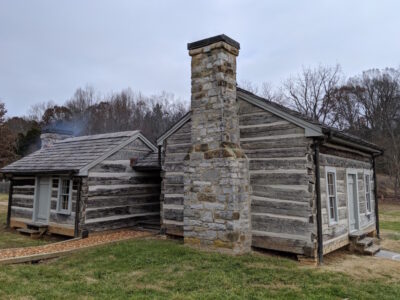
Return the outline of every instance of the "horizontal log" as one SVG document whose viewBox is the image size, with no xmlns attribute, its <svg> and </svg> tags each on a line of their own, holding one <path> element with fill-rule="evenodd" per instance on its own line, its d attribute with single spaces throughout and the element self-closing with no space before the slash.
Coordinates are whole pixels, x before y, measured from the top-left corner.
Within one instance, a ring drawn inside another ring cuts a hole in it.
<svg viewBox="0 0 400 300">
<path fill-rule="evenodd" d="M 251 203 L 251 212 L 258 213 L 282 214 L 282 215 L 295 216 L 301 217 L 308 218 L 312 215 L 312 210 L 309 203 L 300 202 L 284 201 L 278 201 L 266 198 L 256 197 L 253 196 Z"/>
<path fill-rule="evenodd" d="M 161 180 L 160 176 L 157 173 L 157 176 L 146 176 L 138 177 L 140 176 L 126 177 L 109 177 L 105 178 L 97 177 L 90 177 L 89 175 L 88 182 L 91 187 L 92 186 L 99 186 L 104 185 L 102 186 L 113 185 L 124 185 L 128 184 L 132 185 L 139 184 L 160 184 Z"/>
<path fill-rule="evenodd" d="M 168 148 L 168 144 L 184 144 L 191 143 L 191 134 L 189 133 L 181 133 L 177 132 L 173 134 L 166 140 L 166 144 Z"/>
<path fill-rule="evenodd" d="M 255 125 L 273 123 L 282 121 L 283 119 L 277 116 L 273 115 L 263 112 L 259 113 L 255 113 L 251 114 L 239 115 L 239 123 L 241 126 L 244 125 Z"/>
<path fill-rule="evenodd" d="M 167 172 L 181 172 L 185 170 L 185 164 L 182 162 L 165 162 L 163 165 L 163 170 L 165 170 Z"/>
<path fill-rule="evenodd" d="M 263 160 L 257 160 L 249 159 L 249 170 L 265 170 L 294 169 L 306 170 L 306 169 L 309 164 L 305 158 L 304 156 L 304 158 L 288 159 L 274 159 L 262 161 Z"/>
<path fill-rule="evenodd" d="M 173 196 L 166 194 L 164 197 L 164 204 L 181 205 L 185 204 L 184 203 L 184 195 L 178 196 Z"/>
<path fill-rule="evenodd" d="M 252 246 L 258 248 L 287 252 L 305 255 L 311 256 L 314 252 L 315 247 L 312 242 L 308 242 L 302 237 L 300 235 L 298 239 L 294 238 L 289 238 L 281 236 L 274 235 L 260 234 L 253 232 L 252 237 Z"/>
<path fill-rule="evenodd" d="M 32 219 L 33 209 L 31 208 L 20 207 L 16 207 L 12 206 L 11 209 L 11 217 L 18 218 L 23 218 Z"/>
<path fill-rule="evenodd" d="M 260 215 L 252 213 L 251 217 L 252 229 L 258 231 L 264 231 L 269 232 L 289 234 L 300 235 L 304 236 L 310 232 L 312 232 L 312 227 L 316 224 L 311 224 L 303 220 L 292 217 L 279 217 L 271 215 Z"/>
<path fill-rule="evenodd" d="M 12 201 L 12 206 L 14 207 L 18 207 L 33 208 L 33 198 L 31 199 L 27 199 L 13 198 Z"/>
<path fill-rule="evenodd" d="M 312 180 L 312 176 L 305 174 L 290 173 L 288 174 L 282 173 L 260 174 L 256 174 L 250 173 L 250 181 L 251 185 L 273 185 L 277 184 L 282 185 L 306 185 Z"/>
<path fill-rule="evenodd" d="M 150 203 L 134 204 L 126 206 L 115 206 L 109 207 L 91 208 L 86 210 L 86 218 L 87 220 L 104 217 L 113 216 L 123 215 L 140 214 L 160 212 L 160 202 Z"/>
<path fill-rule="evenodd" d="M 89 171 L 94 172 L 125 172 L 131 170 L 130 165 L 129 167 L 129 160 L 125 160 L 128 162 L 128 164 L 124 163 L 125 164 L 110 164 L 100 163 Z"/>
<path fill-rule="evenodd" d="M 119 195 L 117 196 L 138 195 L 150 194 L 159 193 L 160 191 L 160 186 L 156 185 L 158 186 L 146 186 L 144 187 L 140 186 L 136 186 L 121 188 L 123 187 L 110 189 L 109 188 L 99 189 L 97 189 L 93 191 L 89 191 L 88 193 L 89 197 L 98 196 L 114 196 Z"/>
<path fill-rule="evenodd" d="M 367 163 L 372 163 L 372 158 L 367 156 L 364 155 L 366 154 L 361 155 L 353 152 L 352 148 L 347 150 L 349 151 L 336 149 L 324 146 L 320 146 L 320 154 L 322 155 L 324 154 L 333 156 L 337 157 L 341 157 L 341 158 L 354 160 Z"/>
<path fill-rule="evenodd" d="M 306 147 L 294 147 L 290 148 L 263 148 L 259 149 L 247 150 L 245 149 L 244 151 L 246 155 L 250 160 L 253 158 L 294 158 L 292 157 L 305 158 L 308 153 Z"/>
<path fill-rule="evenodd" d="M 340 224 L 336 224 L 338 225 L 330 226 L 328 227 L 323 229 L 323 241 L 326 242 L 332 239 L 336 238 L 345 234 L 348 232 L 348 229 L 346 225 Z"/>
<path fill-rule="evenodd" d="M 168 144 L 166 148 L 166 152 L 167 154 L 176 153 L 182 153 L 187 154 L 191 148 L 191 143 L 187 143 L 183 144 Z"/>
<path fill-rule="evenodd" d="M 275 138 L 263 140 L 258 140 L 246 141 L 241 137 L 240 145 L 242 149 L 247 150 L 253 150 L 257 149 L 262 150 L 276 148 L 288 149 L 292 149 L 296 147 L 304 147 L 304 153 L 308 153 L 307 147 L 311 144 L 310 140 L 304 137 L 289 137 Z"/>
<path fill-rule="evenodd" d="M 184 176 L 182 175 L 176 175 L 174 176 L 170 175 L 167 173 L 163 180 L 163 184 L 183 184 L 184 182 Z"/>
<path fill-rule="evenodd" d="M 147 214 L 143 215 L 140 214 L 124 216 L 110 217 L 95 219 L 90 220 L 83 224 L 83 228 L 88 230 L 92 232 L 95 231 L 100 231 L 111 230 L 130 227 L 139 226 L 142 222 L 146 222 L 151 221 L 155 223 L 159 222 L 159 214 L 155 213 L 152 215 Z"/>
<path fill-rule="evenodd" d="M 117 206 L 121 206 L 133 204 L 149 203 L 158 202 L 160 201 L 160 193 L 148 193 L 150 194 L 140 195 L 135 194 L 122 196 L 123 195 L 105 196 L 106 197 L 100 196 L 90 196 L 87 201 L 87 207 L 90 208 L 98 207 Z"/>
<path fill-rule="evenodd" d="M 163 188 L 164 195 L 171 194 L 183 194 L 184 192 L 184 186 L 183 184 L 177 185 L 169 185 L 165 184 L 164 183 Z"/>
<path fill-rule="evenodd" d="M 348 159 L 340 157 L 323 154 L 321 154 L 320 157 L 320 162 L 321 166 L 329 166 L 343 168 L 350 168 L 371 169 L 372 167 L 372 163 L 363 161 L 359 161 L 351 159 Z"/>
<path fill-rule="evenodd" d="M 241 139 L 245 138 L 262 137 L 273 136 L 277 136 L 300 133 L 298 134 L 304 134 L 304 129 L 297 126 L 289 123 L 290 124 L 285 124 L 281 125 L 281 124 L 273 126 L 267 126 L 269 127 L 264 126 L 258 127 L 244 128 L 240 129 L 240 137 Z"/>
<path fill-rule="evenodd" d="M 239 100 L 239 106 L 238 111 L 239 115 L 247 114 L 252 113 L 262 113 L 268 115 L 272 115 L 271 113 L 260 108 L 243 100 Z"/>
<path fill-rule="evenodd" d="M 276 187 L 268 185 L 252 185 L 253 195 L 261 197 L 276 199 L 285 200 L 289 200 L 303 202 L 310 202 L 312 198 L 312 193 L 307 190 L 306 187 L 299 186 L 298 188 L 289 189 L 284 187 Z"/>
<path fill-rule="evenodd" d="M 163 212 L 163 216 L 164 220 L 171 220 L 181 222 L 183 222 L 183 210 L 167 209 L 164 208 Z"/>
</svg>

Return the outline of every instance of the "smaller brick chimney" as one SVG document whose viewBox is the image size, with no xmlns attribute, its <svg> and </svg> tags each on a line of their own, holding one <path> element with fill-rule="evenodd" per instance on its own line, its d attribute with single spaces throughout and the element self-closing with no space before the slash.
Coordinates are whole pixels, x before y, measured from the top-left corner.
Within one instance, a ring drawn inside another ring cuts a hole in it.
<svg viewBox="0 0 400 300">
<path fill-rule="evenodd" d="M 67 138 L 73 137 L 73 133 L 71 131 L 56 129 L 45 129 L 40 136 L 41 142 L 41 149 L 45 149 L 51 147 L 55 142 L 66 139 Z"/>
</svg>

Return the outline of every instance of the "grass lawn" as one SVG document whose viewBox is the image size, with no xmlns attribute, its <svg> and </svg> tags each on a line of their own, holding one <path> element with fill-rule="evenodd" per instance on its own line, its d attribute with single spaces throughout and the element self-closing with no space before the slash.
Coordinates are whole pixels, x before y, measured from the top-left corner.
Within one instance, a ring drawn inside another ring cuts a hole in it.
<svg viewBox="0 0 400 300">
<path fill-rule="evenodd" d="M 34 265 L 25 264 L 4 266 L 0 266 L 0 299 L 74 299 L 78 298 L 99 299 L 236 299 L 369 299 L 400 299 L 400 263 L 373 257 L 360 256 L 339 251 L 325 257 L 325 266 L 319 267 L 304 266 L 291 259 L 270 254 L 254 253 L 242 256 L 232 256 L 196 250 L 183 245 L 178 241 L 154 239 L 138 239 L 81 251 L 72 255 Z M 382 232 L 382 247 L 400 251 L 400 238 L 396 238 L 400 233 L 385 225 L 400 222 L 400 205 L 390 205 L 382 204 L 381 211 Z M 0 229 L 0 248 L 10 246 L 26 246 L 37 243 L 43 243 Z M 0 206 L 1 223 L 5 221 L 5 206 Z"/>
<path fill-rule="evenodd" d="M 381 243 L 382 248 L 400 252 L 400 204 L 393 204 L 381 203 L 380 206 L 380 221 L 381 235 L 383 239 Z"/>
<path fill-rule="evenodd" d="M 34 240 L 29 237 L 18 234 L 13 230 L 8 230 L 5 228 L 6 226 L 7 206 L 0 203 L 0 249 L 7 248 L 23 247 L 39 245 L 47 243 L 52 239 L 47 238 L 45 239 Z M 2 200 L 4 194 L 0 194 L 0 200 Z M 7 198 L 8 201 L 8 195 Z"/>
<path fill-rule="evenodd" d="M 86 251 L 54 261 L 36 265 L 22 265 L 6 266 L 0 269 L 0 298 L 33 298 L 37 299 L 60 298 L 68 299 L 72 298 L 161 299 L 169 298 L 176 299 L 237 299 L 241 298 L 260 299 L 272 298 L 283 299 L 400 299 L 400 278 L 389 274 L 384 278 L 367 279 L 314 267 L 305 267 L 290 259 L 257 253 L 238 257 L 192 250 L 176 241 L 147 239 L 127 241 Z"/>
<path fill-rule="evenodd" d="M 0 193 L 0 202 L 7 202 L 8 200 L 8 194 L 6 194 Z"/>
</svg>

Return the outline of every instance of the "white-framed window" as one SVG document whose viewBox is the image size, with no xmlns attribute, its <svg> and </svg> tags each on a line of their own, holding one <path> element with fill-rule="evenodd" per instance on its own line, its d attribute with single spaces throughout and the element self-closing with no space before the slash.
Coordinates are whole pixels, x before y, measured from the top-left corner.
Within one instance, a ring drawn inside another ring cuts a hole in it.
<svg viewBox="0 0 400 300">
<path fill-rule="evenodd" d="M 337 223 L 338 219 L 337 195 L 336 176 L 336 170 L 333 168 L 326 168 L 326 182 L 327 208 L 328 212 L 329 222 L 330 225 L 335 224 Z"/>
<path fill-rule="evenodd" d="M 366 209 L 366 214 L 371 214 L 372 210 L 371 201 L 371 189 L 370 184 L 371 180 L 369 172 L 368 174 L 367 172 L 364 176 L 365 193 Z"/>
<path fill-rule="evenodd" d="M 61 177 L 60 179 L 59 177 L 58 188 L 58 197 L 57 208 L 57 212 L 61 214 L 69 214 L 71 213 L 72 205 L 72 182 L 69 178 L 65 178 Z"/>
</svg>

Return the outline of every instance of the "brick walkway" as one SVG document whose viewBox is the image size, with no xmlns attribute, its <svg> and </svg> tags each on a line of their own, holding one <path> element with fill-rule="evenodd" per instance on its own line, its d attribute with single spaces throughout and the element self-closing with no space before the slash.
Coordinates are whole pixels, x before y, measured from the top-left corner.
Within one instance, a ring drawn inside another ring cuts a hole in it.
<svg viewBox="0 0 400 300">
<path fill-rule="evenodd" d="M 39 246 L 20 248 L 4 249 L 0 250 L 0 263 L 11 263 L 24 262 L 60 256 L 65 253 L 69 253 L 81 249 L 114 242 L 136 238 L 145 237 L 155 235 L 151 232 L 126 229 L 115 231 L 92 234 L 87 239 L 75 239 Z M 30 256 L 34 259 L 29 259 Z"/>
</svg>

